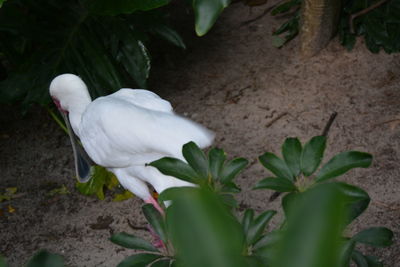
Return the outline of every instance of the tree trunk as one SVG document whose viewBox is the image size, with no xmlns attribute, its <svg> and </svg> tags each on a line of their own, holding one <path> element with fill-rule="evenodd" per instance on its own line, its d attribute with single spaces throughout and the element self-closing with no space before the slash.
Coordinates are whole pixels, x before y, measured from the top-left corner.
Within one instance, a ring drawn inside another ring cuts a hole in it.
<svg viewBox="0 0 400 267">
<path fill-rule="evenodd" d="M 301 20 L 300 36 L 301 40 L 301 55 L 304 57 L 310 57 L 316 54 L 327 45 L 334 35 L 336 34 L 340 16 L 341 4 L 341 0 L 304 0 L 303 2 Z"/>
</svg>

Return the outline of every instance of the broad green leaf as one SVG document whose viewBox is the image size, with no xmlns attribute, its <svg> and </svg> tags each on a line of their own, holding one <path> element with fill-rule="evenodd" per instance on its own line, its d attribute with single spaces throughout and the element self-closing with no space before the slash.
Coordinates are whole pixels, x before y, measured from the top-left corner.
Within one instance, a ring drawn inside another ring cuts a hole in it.
<svg viewBox="0 0 400 267">
<path fill-rule="evenodd" d="M 270 266 L 289 267 L 337 267 L 339 262 L 340 249 L 338 245 L 341 237 L 342 227 L 344 216 L 342 197 L 334 187 L 328 184 L 321 184 L 310 189 L 304 192 L 301 199 L 296 198 L 295 206 L 288 209 L 289 213 L 285 225 L 285 231 L 281 240 L 278 245 L 278 253 L 274 254 L 274 259 Z"/>
<path fill-rule="evenodd" d="M 326 137 L 324 136 L 315 136 L 304 146 L 301 157 L 301 169 L 303 173 L 305 176 L 309 176 L 313 174 L 320 164 L 323 157 L 324 152 L 326 145 Z"/>
<path fill-rule="evenodd" d="M 109 181 L 113 175 L 113 174 L 109 172 L 103 167 L 99 166 L 95 166 L 94 168 L 94 172 L 91 179 L 86 183 L 81 183 L 77 182 L 76 187 L 81 194 L 86 195 L 91 195 L 96 194 L 96 196 L 101 200 L 105 199 L 104 198 L 104 188 L 107 184 L 107 181 Z"/>
<path fill-rule="evenodd" d="M 244 233 L 247 235 L 253 221 L 254 215 L 254 210 L 252 209 L 246 209 L 246 211 L 245 211 L 241 222 Z"/>
<path fill-rule="evenodd" d="M 219 196 L 221 200 L 221 202 L 227 206 L 228 208 L 233 209 L 231 208 L 236 208 L 238 205 L 237 201 L 232 194 L 220 194 Z"/>
<path fill-rule="evenodd" d="M 302 151 L 302 146 L 298 138 L 287 138 L 284 143 L 282 147 L 282 154 L 286 164 L 292 172 L 293 176 L 296 177 L 300 174 L 300 163 Z"/>
<path fill-rule="evenodd" d="M 44 250 L 41 250 L 32 257 L 29 261 L 27 265 L 27 267 L 62 267 L 64 266 L 64 262 L 63 258 L 59 255 L 50 253 Z"/>
<path fill-rule="evenodd" d="M 117 267 L 143 267 L 148 265 L 149 264 L 162 257 L 161 255 L 153 254 L 136 254 L 126 258 L 117 265 Z"/>
<path fill-rule="evenodd" d="M 353 251 L 354 251 L 355 245 L 356 244 L 353 240 L 346 238 L 345 238 L 339 243 L 340 245 L 340 250 L 339 265 L 337 266 L 343 267 L 347 267 L 349 266 Z"/>
<path fill-rule="evenodd" d="M 267 152 L 258 158 L 263 166 L 269 170 L 278 177 L 287 179 L 294 182 L 294 178 L 292 173 L 284 161 L 272 153 L 268 152 Z"/>
<path fill-rule="evenodd" d="M 224 151 L 222 149 L 214 148 L 210 150 L 208 154 L 209 168 L 211 174 L 213 178 L 214 179 L 218 179 L 220 178 L 220 174 L 223 167 L 224 163 L 226 159 L 226 155 Z"/>
<path fill-rule="evenodd" d="M 254 244 L 253 248 L 256 252 L 258 249 L 262 249 L 266 247 L 270 247 L 276 245 L 278 241 L 282 238 L 283 233 L 277 230 L 276 230 L 266 234 Z"/>
<path fill-rule="evenodd" d="M 182 149 L 182 153 L 184 157 L 193 170 L 196 171 L 201 178 L 206 179 L 208 178 L 208 162 L 206 157 L 203 151 L 193 142 L 188 142 L 190 143 L 185 144 Z"/>
<path fill-rule="evenodd" d="M 169 259 L 162 259 L 164 260 L 159 260 L 151 264 L 150 267 L 170 267 L 170 264 L 171 260 Z"/>
<path fill-rule="evenodd" d="M 356 241 L 357 242 L 367 244 L 376 247 L 384 247 L 389 246 L 392 244 L 393 232 L 387 228 L 383 227 L 371 227 L 356 234 L 352 239 Z"/>
<path fill-rule="evenodd" d="M 367 260 L 363 254 L 356 250 L 354 250 L 352 254 L 352 260 L 356 263 L 358 267 L 369 267 Z"/>
<path fill-rule="evenodd" d="M 165 157 L 158 160 L 151 162 L 149 165 L 154 167 L 158 169 L 160 172 L 166 175 L 172 176 L 183 180 L 191 182 L 195 182 L 199 178 L 197 173 L 186 163 L 176 158 Z"/>
<path fill-rule="evenodd" d="M 136 37 L 134 32 L 127 26 L 118 24 L 119 28 L 118 31 L 122 41 L 120 49 L 120 53 L 117 54 L 116 60 L 122 64 L 126 70 L 134 79 L 140 88 L 146 88 L 146 82 L 149 75 L 150 70 L 151 66 L 151 62 L 149 54 L 146 47 L 143 42 Z"/>
<path fill-rule="evenodd" d="M 254 244 L 253 249 L 253 254 L 262 258 L 267 264 L 263 265 L 266 266 L 270 266 L 271 262 L 277 257 L 277 253 L 279 253 L 279 245 L 283 236 L 283 232 L 275 230 L 264 235 L 258 242 Z"/>
<path fill-rule="evenodd" d="M 259 240 L 268 223 L 276 213 L 276 211 L 270 210 L 269 211 L 265 211 L 252 221 L 251 225 L 246 235 L 247 243 L 250 245 L 252 245 Z"/>
<path fill-rule="evenodd" d="M 163 217 L 157 209 L 151 204 L 147 204 L 142 207 L 142 209 L 143 213 L 147 220 L 164 243 L 168 242 L 167 241 L 167 235 L 164 221 Z"/>
<path fill-rule="evenodd" d="M 288 217 L 290 213 L 290 209 L 292 209 L 296 204 L 298 202 L 297 199 L 302 197 L 302 193 L 292 192 L 287 194 L 282 198 L 281 204 L 284 211 L 286 217 Z"/>
<path fill-rule="evenodd" d="M 128 234 L 124 232 L 120 232 L 122 233 L 115 234 L 111 236 L 110 241 L 111 241 L 116 244 L 126 248 L 157 252 L 158 250 L 151 244 L 147 241 L 135 236 Z"/>
<path fill-rule="evenodd" d="M 153 32 L 172 44 L 183 49 L 186 49 L 186 46 L 179 33 L 174 30 L 166 25 L 160 24 L 158 25 L 152 29 L 152 33 Z"/>
<path fill-rule="evenodd" d="M 220 191 L 222 192 L 229 193 L 238 193 L 242 190 L 234 183 L 232 182 L 228 182 L 224 184 L 223 185 Z"/>
<path fill-rule="evenodd" d="M 182 260 L 186 266 L 197 267 L 241 267 L 245 266 L 243 260 L 242 253 L 244 238 L 240 224 L 236 220 L 220 200 L 220 197 L 213 192 L 202 188 L 190 188 L 190 190 L 174 190 L 177 194 L 172 193 L 168 190 L 173 204 L 167 208 L 166 217 L 170 239 L 175 249 L 178 253 L 177 258 Z"/>
<path fill-rule="evenodd" d="M 171 0 L 153 0 L 149 1 L 137 0 L 115 0 L 111 2 L 106 0 L 90 0 L 85 2 L 89 10 L 93 13 L 101 15 L 109 15 L 128 14 L 132 13 L 136 11 L 145 11 L 161 7 L 168 4 Z"/>
<path fill-rule="evenodd" d="M 176 199 L 180 199 L 182 197 L 186 197 L 184 196 L 189 195 L 196 194 L 197 190 L 197 188 L 193 187 L 173 187 L 165 190 L 159 195 L 158 200 L 161 201 L 167 201 Z"/>
<path fill-rule="evenodd" d="M 297 188 L 296 187 L 290 180 L 282 178 L 268 177 L 258 182 L 254 188 L 252 189 L 269 189 L 274 190 L 280 192 L 291 192 L 296 190 Z"/>
<path fill-rule="evenodd" d="M 248 160 L 243 158 L 236 158 L 224 165 L 223 169 L 222 170 L 219 179 L 222 183 L 226 183 L 231 181 L 234 177 L 248 165 Z"/>
<path fill-rule="evenodd" d="M 245 259 L 246 265 L 244 266 L 258 267 L 262 267 L 266 266 L 265 263 L 262 258 L 261 258 L 257 256 L 251 255 L 253 256 L 246 256 Z"/>
<path fill-rule="evenodd" d="M 335 156 L 323 166 L 321 170 L 316 177 L 316 181 L 319 182 L 335 177 L 339 176 L 345 173 L 349 170 L 353 168 L 361 167 L 362 168 L 366 168 L 370 166 L 372 161 L 372 156 L 367 153 L 355 151 L 347 151 L 339 154 Z"/>
<path fill-rule="evenodd" d="M 331 184 L 336 186 L 340 193 L 342 194 L 347 215 L 345 220 L 345 224 L 347 225 L 364 212 L 368 206 L 370 201 L 369 195 L 363 190 L 355 186 L 351 185 L 341 182 L 335 182 Z"/>
<path fill-rule="evenodd" d="M 202 36 L 207 33 L 214 24 L 217 19 L 219 15 L 223 10 L 225 8 L 230 4 L 230 0 L 193 0 L 193 7 L 195 15 L 195 29 L 198 36 Z"/>
</svg>

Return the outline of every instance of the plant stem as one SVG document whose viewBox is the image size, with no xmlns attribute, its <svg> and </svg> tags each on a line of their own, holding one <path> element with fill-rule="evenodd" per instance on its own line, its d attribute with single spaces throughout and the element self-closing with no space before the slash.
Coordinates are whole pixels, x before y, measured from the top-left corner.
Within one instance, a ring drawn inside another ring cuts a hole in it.
<svg viewBox="0 0 400 267">
<path fill-rule="evenodd" d="M 350 32 L 353 34 L 355 34 L 354 23 L 354 19 L 365 14 L 382 5 L 388 1 L 390 0 L 381 0 L 370 6 L 356 13 L 351 15 L 349 19 L 350 28 Z"/>
</svg>

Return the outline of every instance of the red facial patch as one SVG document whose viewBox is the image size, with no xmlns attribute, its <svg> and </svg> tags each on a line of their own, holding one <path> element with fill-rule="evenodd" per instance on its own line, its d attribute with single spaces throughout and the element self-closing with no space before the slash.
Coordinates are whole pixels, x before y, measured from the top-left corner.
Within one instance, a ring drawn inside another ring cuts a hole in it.
<svg viewBox="0 0 400 267">
<path fill-rule="evenodd" d="M 67 111 L 62 108 L 59 100 L 53 97 L 52 98 L 54 103 L 60 112 L 67 114 L 69 112 Z"/>
</svg>

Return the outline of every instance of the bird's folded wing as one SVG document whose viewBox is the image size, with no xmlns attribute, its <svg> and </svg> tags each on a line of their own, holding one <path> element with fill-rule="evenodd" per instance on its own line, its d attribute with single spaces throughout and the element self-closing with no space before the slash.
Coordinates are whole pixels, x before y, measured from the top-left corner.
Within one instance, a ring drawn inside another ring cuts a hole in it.
<svg viewBox="0 0 400 267">
<path fill-rule="evenodd" d="M 93 160 L 100 165 L 114 167 L 126 167 L 139 162 L 138 161 L 145 154 L 156 155 L 162 155 L 182 158 L 181 150 L 183 145 L 188 142 L 193 141 L 202 148 L 209 146 L 213 142 L 214 135 L 212 132 L 200 125 L 188 119 L 177 115 L 172 112 L 164 112 L 135 105 L 131 102 L 108 96 L 108 97 L 99 98 L 90 104 L 83 116 L 80 130 L 81 140 L 86 150 Z"/>
</svg>

